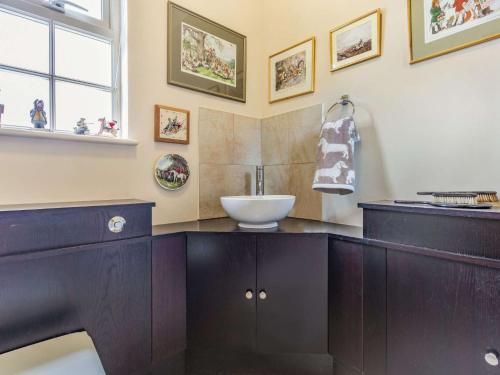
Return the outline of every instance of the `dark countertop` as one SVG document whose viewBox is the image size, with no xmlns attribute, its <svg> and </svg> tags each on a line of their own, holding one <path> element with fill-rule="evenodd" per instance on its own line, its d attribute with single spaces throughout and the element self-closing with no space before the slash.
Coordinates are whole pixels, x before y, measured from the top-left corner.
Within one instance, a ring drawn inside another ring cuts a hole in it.
<svg viewBox="0 0 500 375">
<path fill-rule="evenodd" d="M 32 211 L 41 210 L 68 209 L 77 208 L 104 207 L 108 207 L 130 205 L 145 205 L 153 207 L 156 206 L 154 202 L 145 201 L 133 199 L 126 199 L 122 200 L 115 200 L 93 201 L 65 202 L 50 203 L 28 204 L 4 205 L 0 205 L 0 212 Z"/>
<path fill-rule="evenodd" d="M 361 203 L 357 206 L 364 209 L 367 209 L 410 213 L 433 214 L 449 216 L 456 216 L 472 218 L 493 219 L 500 220 L 500 206 L 495 206 L 491 209 L 457 209 L 436 207 L 429 205 L 419 204 L 421 205 L 414 204 L 410 205 L 404 204 L 397 204 L 392 201 L 380 201 L 378 202 Z"/>
<path fill-rule="evenodd" d="M 246 230 L 240 229 L 235 221 L 229 218 L 223 218 L 219 219 L 214 219 L 162 225 L 153 226 L 153 237 L 190 232 L 209 232 L 228 233 L 232 232 L 241 233 L 285 233 L 294 234 L 313 233 L 328 234 L 341 239 L 347 239 L 360 241 L 363 237 L 363 231 L 362 227 L 335 224 L 309 220 L 288 218 L 280 222 L 279 228 L 272 230 Z"/>
</svg>

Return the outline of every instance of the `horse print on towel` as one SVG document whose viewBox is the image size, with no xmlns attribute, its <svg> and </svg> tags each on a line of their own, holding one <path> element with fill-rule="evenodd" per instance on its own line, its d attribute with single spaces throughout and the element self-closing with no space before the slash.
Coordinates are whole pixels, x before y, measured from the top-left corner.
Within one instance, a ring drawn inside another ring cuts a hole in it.
<svg viewBox="0 0 500 375">
<path fill-rule="evenodd" d="M 318 181 L 322 178 L 326 178 L 331 179 L 334 181 L 332 182 L 336 184 L 340 181 L 337 180 L 343 175 L 344 171 L 344 170 L 349 168 L 347 164 L 343 161 L 341 160 L 334 165 L 333 168 L 329 168 L 319 169 L 316 171 L 315 180 Z"/>
<path fill-rule="evenodd" d="M 348 160 L 349 160 L 349 146 L 346 144 L 332 144 L 328 143 L 326 139 L 322 137 L 320 140 L 320 143 L 321 151 L 323 155 L 323 159 L 326 159 L 327 155 L 331 153 L 342 153 L 343 157 L 344 158 Z"/>
<path fill-rule="evenodd" d="M 318 163 L 318 168 L 314 178 L 314 188 L 321 191 L 326 191 L 330 189 L 339 189 L 340 193 L 343 194 L 354 191 L 355 176 L 354 165 L 354 146 L 356 142 L 360 140 L 354 121 L 351 116 L 337 121 L 325 123 L 322 128 L 320 140 L 318 146 L 318 153 L 317 157 Z"/>
</svg>

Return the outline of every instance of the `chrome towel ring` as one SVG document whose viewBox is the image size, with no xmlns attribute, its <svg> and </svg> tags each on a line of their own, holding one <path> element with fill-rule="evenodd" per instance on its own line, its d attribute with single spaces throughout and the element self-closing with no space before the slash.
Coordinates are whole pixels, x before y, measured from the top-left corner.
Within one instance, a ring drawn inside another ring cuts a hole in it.
<svg viewBox="0 0 500 375">
<path fill-rule="evenodd" d="M 349 95 L 342 95 L 342 96 L 339 101 L 333 104 L 328 110 L 326 114 L 328 115 L 335 107 L 340 105 L 345 106 L 349 105 L 349 103 L 352 107 L 352 112 L 351 116 L 354 116 L 356 109 L 354 103 L 350 100 Z"/>
</svg>

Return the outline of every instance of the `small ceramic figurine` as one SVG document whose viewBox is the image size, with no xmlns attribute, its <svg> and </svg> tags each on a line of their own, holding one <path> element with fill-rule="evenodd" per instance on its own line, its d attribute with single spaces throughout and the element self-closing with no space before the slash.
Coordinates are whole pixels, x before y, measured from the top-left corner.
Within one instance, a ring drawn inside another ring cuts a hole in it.
<svg viewBox="0 0 500 375">
<path fill-rule="evenodd" d="M 2 115 L 4 112 L 4 105 L 2 104 L 0 104 L 0 125 L 2 121 Z"/>
<path fill-rule="evenodd" d="M 77 123 L 75 128 L 74 129 L 75 134 L 80 135 L 89 135 L 90 131 L 89 130 L 88 125 L 85 118 L 81 118 Z"/>
<path fill-rule="evenodd" d="M 46 113 L 44 110 L 44 104 L 43 100 L 38 100 L 37 98 L 34 102 L 34 108 L 30 111 L 31 121 L 34 126 L 35 129 L 45 129 L 45 125 L 47 124 L 47 118 Z"/>
<path fill-rule="evenodd" d="M 117 125 L 117 121 L 113 120 L 109 122 L 107 122 L 105 117 L 98 120 L 100 126 L 99 127 L 100 129 L 98 135 L 103 136 L 109 137 L 113 137 L 114 138 L 118 136 L 118 133 L 119 129 Z"/>
</svg>

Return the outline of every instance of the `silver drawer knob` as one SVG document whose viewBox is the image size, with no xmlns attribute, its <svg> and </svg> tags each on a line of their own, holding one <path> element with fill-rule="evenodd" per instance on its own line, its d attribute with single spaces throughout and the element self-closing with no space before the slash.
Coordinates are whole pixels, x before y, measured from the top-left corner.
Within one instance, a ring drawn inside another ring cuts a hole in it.
<svg viewBox="0 0 500 375">
<path fill-rule="evenodd" d="M 499 365 L 499 358 L 497 353 L 493 352 L 489 352 L 485 354 L 485 360 L 488 364 L 489 365 L 495 367 Z"/>
<path fill-rule="evenodd" d="M 253 298 L 253 292 L 251 290 L 247 290 L 245 294 L 245 298 L 248 300 L 252 300 Z"/>
<path fill-rule="evenodd" d="M 109 230 L 114 233 L 120 233 L 123 231 L 126 224 L 126 220 L 123 217 L 119 216 L 115 216 L 109 220 L 108 225 Z"/>
<path fill-rule="evenodd" d="M 262 300 L 266 300 L 267 299 L 267 295 L 266 291 L 262 290 L 259 294 L 259 298 Z"/>
</svg>

